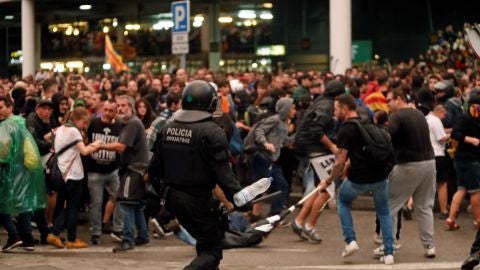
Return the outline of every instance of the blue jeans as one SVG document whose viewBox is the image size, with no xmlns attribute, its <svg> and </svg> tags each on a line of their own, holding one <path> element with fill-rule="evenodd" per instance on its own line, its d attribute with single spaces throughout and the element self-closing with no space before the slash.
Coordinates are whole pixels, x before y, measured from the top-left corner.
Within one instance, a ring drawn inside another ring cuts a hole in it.
<svg viewBox="0 0 480 270">
<path fill-rule="evenodd" d="M 100 173 L 88 172 L 88 186 L 90 193 L 90 204 L 91 208 L 90 211 L 91 233 L 93 235 L 101 235 L 102 229 L 102 208 L 104 192 L 106 188 L 112 202 L 116 202 L 116 195 L 119 188 L 120 180 L 117 169 L 112 172 L 104 174 L 105 173 Z M 122 231 L 123 226 L 122 222 L 123 218 L 117 202 L 113 214 L 113 231 L 118 232 Z"/>
<path fill-rule="evenodd" d="M 390 216 L 388 200 L 388 181 L 386 180 L 379 182 L 359 184 L 346 180 L 345 180 L 341 186 L 338 196 L 337 205 L 337 210 L 339 215 L 345 243 L 349 243 L 356 239 L 351 211 L 351 205 L 353 200 L 358 196 L 366 192 L 370 192 L 373 194 L 375 209 L 379 220 L 384 242 L 385 250 L 384 255 L 393 255 L 393 244 L 392 221 Z"/>
<path fill-rule="evenodd" d="M 279 214 L 282 210 L 283 205 L 287 202 L 289 193 L 289 187 L 288 183 L 283 175 L 282 169 L 278 164 L 273 162 L 265 153 L 258 151 L 253 153 L 249 160 L 251 181 L 254 182 L 262 178 L 271 177 L 273 180 L 269 189 L 268 192 L 282 191 L 282 195 L 272 200 L 271 210 L 270 211 L 269 216 Z"/>
<path fill-rule="evenodd" d="M 145 219 L 143 210 L 144 206 L 140 204 L 135 204 L 129 203 L 119 202 L 119 205 L 122 212 L 124 218 L 123 231 L 123 242 L 134 246 L 136 242 L 134 236 L 134 229 L 136 226 L 137 235 L 137 239 L 142 240 L 148 240 L 148 236 L 147 227 Z"/>
</svg>

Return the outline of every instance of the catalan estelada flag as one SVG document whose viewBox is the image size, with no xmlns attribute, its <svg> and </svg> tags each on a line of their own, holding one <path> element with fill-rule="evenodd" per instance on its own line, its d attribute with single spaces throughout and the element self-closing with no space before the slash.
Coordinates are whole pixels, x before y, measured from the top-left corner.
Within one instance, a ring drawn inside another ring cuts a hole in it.
<svg viewBox="0 0 480 270">
<path fill-rule="evenodd" d="M 110 64 L 113 68 L 115 72 L 116 73 L 127 70 L 129 69 L 127 65 L 123 63 L 122 57 L 114 50 L 112 43 L 109 37 L 106 33 L 105 38 L 105 52 L 106 62 Z"/>
</svg>

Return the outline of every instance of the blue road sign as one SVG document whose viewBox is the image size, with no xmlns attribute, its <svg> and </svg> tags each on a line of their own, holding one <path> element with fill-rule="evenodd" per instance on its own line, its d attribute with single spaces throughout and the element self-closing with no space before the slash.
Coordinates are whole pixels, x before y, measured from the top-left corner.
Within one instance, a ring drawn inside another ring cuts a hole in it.
<svg viewBox="0 0 480 270">
<path fill-rule="evenodd" d="M 172 2 L 171 7 L 173 18 L 174 25 L 172 29 L 173 34 L 174 33 L 182 33 L 189 32 L 190 28 L 189 18 L 190 16 L 190 6 L 189 1 L 175 1 L 177 2 Z"/>
</svg>

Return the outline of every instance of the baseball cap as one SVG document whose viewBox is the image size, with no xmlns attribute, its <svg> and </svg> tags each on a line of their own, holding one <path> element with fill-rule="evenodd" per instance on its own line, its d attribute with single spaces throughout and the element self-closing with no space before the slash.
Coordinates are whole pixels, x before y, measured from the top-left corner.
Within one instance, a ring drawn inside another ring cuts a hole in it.
<svg viewBox="0 0 480 270">
<path fill-rule="evenodd" d="M 51 107 L 53 110 L 54 106 L 54 105 L 51 100 L 45 99 L 40 99 L 37 104 L 36 106 L 38 107 L 47 106 Z"/>
</svg>

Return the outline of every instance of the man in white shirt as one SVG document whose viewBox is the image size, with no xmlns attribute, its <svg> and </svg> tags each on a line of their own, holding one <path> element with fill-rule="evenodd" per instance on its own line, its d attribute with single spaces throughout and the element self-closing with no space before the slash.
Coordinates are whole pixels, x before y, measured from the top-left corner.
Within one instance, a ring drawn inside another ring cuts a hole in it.
<svg viewBox="0 0 480 270">
<path fill-rule="evenodd" d="M 441 120 L 444 118 L 447 112 L 446 108 L 442 105 L 437 105 L 426 117 L 429 128 L 430 139 L 431 141 L 435 156 L 436 164 L 436 170 L 437 194 L 440 211 L 440 218 L 445 220 L 448 216 L 448 211 L 447 207 L 448 201 L 447 181 L 452 177 L 452 173 L 450 172 L 451 162 L 445 154 L 445 150 L 446 144 L 450 137 L 450 134 L 447 134 Z"/>
</svg>

